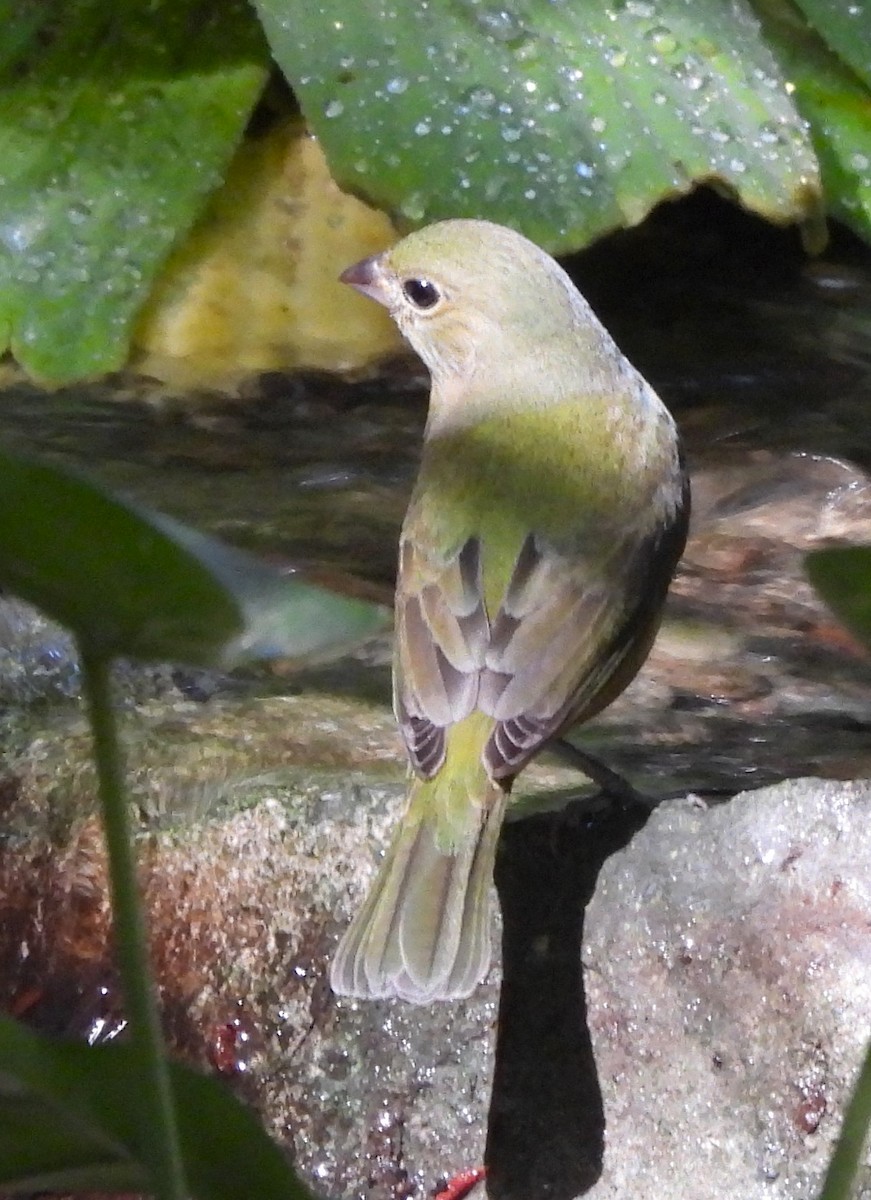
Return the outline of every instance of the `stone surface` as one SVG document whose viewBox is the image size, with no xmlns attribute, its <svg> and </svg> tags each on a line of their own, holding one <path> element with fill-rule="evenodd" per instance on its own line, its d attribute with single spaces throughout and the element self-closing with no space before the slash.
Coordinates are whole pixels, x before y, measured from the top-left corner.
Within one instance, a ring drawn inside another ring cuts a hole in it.
<svg viewBox="0 0 871 1200">
<path fill-rule="evenodd" d="M 261 1114 L 267 1127 L 320 1194 L 392 1199 L 432 1192 L 444 1177 L 483 1159 L 498 989 L 494 981 L 479 989 L 474 1001 L 419 1009 L 395 1002 L 362 1004 L 334 998 L 325 979 L 329 955 L 377 865 L 381 849 L 404 804 L 404 782 L 393 755 L 395 731 L 383 710 L 322 700 L 313 714 L 310 699 L 262 701 L 247 711 L 251 732 L 234 748 L 231 727 L 206 705 L 198 723 L 173 730 L 164 710 L 146 737 L 128 738 L 129 766 L 138 805 L 147 814 L 139 847 L 142 885 L 165 1024 L 173 1052 L 228 1081 Z M 119 990 L 111 958 L 105 855 L 97 820 L 83 815 L 93 803 L 93 777 L 87 763 L 85 730 L 76 727 L 31 745 L 29 754 L 7 764 L 0 791 L 7 838 L 0 841 L 0 1005 L 40 1029 L 74 1034 L 95 1043 L 124 1033 Z M 342 758 L 351 747 L 360 766 L 349 770 Z"/>
<path fill-rule="evenodd" d="M 200 787 L 192 811 L 163 805 L 139 851 L 165 1020 L 174 1049 L 205 1070 L 221 1074 L 253 1107 L 321 1195 L 397 1200 L 430 1196 L 444 1178 L 487 1161 L 492 1195 L 500 1200 L 671 1195 L 676 1200 L 705 1200 L 724 1191 L 735 1200 L 814 1200 L 871 1025 L 871 784 L 800 780 L 749 793 L 711 809 L 692 799 L 664 803 L 647 822 L 588 800 L 507 827 L 496 873 L 505 929 L 502 961 L 469 1001 L 418 1008 L 399 1002 L 362 1003 L 333 997 L 326 983 L 327 958 L 369 878 L 403 802 L 403 785 L 381 747 L 382 730 L 376 719 L 364 735 L 373 754 L 366 769 L 330 776 L 305 764 L 211 790 Z M 11 836 L 0 847 L 2 1005 L 37 1026 L 103 1041 L 124 1027 L 109 949 L 104 853 L 96 821 L 85 818 L 58 833 L 46 808 L 43 833 Z M 37 815 L 36 786 L 50 776 L 51 763 L 40 760 L 0 795 L 14 829 L 16 812 Z M 334 704 L 330 719 L 338 744 L 342 742 L 341 709 Z M 155 768 L 155 795 L 166 795 L 167 777 Z M 75 777 L 83 799 L 89 780 L 80 771 Z"/>
<path fill-rule="evenodd" d="M 729 804 L 709 809 L 687 800 L 664 804 L 630 846 L 606 863 L 588 914 L 584 961 L 592 1037 L 604 1100 L 606 1139 L 603 1173 L 589 1200 L 668 1193 L 675 1200 L 705 1200 L 722 1193 L 736 1200 L 810 1200 L 817 1192 L 871 1028 L 871 784 L 799 780 L 735 797 Z"/>
</svg>

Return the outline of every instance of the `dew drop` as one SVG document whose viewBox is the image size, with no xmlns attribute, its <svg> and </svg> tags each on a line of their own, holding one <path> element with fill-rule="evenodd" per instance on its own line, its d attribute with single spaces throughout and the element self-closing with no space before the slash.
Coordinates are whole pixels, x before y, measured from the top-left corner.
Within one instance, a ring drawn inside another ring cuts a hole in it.
<svg viewBox="0 0 871 1200">
<path fill-rule="evenodd" d="M 424 194 L 419 192 L 413 192 L 400 203 L 400 210 L 405 217 L 414 222 L 422 221 L 426 214 L 426 202 Z"/>
<path fill-rule="evenodd" d="M 394 77 L 387 82 L 386 87 L 387 92 L 394 95 L 398 95 L 404 93 L 407 89 L 409 85 L 408 79 L 401 77 Z"/>
<path fill-rule="evenodd" d="M 344 105 L 341 100 L 333 99 L 324 106 L 324 114 L 326 118 L 331 119 L 341 116 L 344 111 Z"/>
<path fill-rule="evenodd" d="M 477 21 L 482 30 L 492 41 L 500 43 L 509 43 L 522 40 L 526 35 L 526 31 L 515 15 L 506 9 L 486 9 L 476 14 Z"/>
<path fill-rule="evenodd" d="M 582 69 L 575 67 L 561 68 L 560 73 L 571 85 L 582 81 L 584 77 L 584 73 Z"/>
<path fill-rule="evenodd" d="M 481 87 L 477 87 L 470 90 L 465 96 L 465 101 L 470 107 L 474 107 L 482 110 L 486 110 L 490 108 L 495 104 L 496 98 L 495 94 L 489 89 Z"/>
</svg>

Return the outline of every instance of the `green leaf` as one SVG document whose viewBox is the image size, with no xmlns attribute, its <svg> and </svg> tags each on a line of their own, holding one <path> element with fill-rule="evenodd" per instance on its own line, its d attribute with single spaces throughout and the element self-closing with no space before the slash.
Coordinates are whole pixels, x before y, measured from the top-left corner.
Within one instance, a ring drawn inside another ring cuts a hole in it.
<svg viewBox="0 0 871 1200">
<path fill-rule="evenodd" d="M 228 665 L 243 657 L 304 656 L 338 650 L 380 630 L 388 621 L 384 610 L 281 575 L 258 560 L 163 516 L 148 512 L 114 496 L 84 478 L 47 464 L 26 460 L 0 450 L 0 585 L 28 600 L 72 631 L 95 656 Z"/>
<path fill-rule="evenodd" d="M 8 1018 L 0 1016 L 0 1186 L 4 1191 L 118 1189 L 137 1191 L 147 1187 L 145 1171 L 149 1131 L 137 1121 L 138 1108 L 130 1103 L 131 1090 L 136 1088 L 137 1058 L 131 1046 L 116 1044 L 97 1047 L 35 1035 Z M 193 1196 L 205 1200 L 311 1200 L 308 1193 L 256 1119 L 223 1085 L 176 1063 L 170 1068 L 187 1179 Z"/>
<path fill-rule="evenodd" d="M 81 1190 L 134 1192 L 148 1189 L 147 1170 L 132 1160 L 122 1146 L 81 1119 L 81 1114 L 60 1112 L 46 1101 L 18 1088 L 6 1095 L 0 1086 L 0 1184 L 5 1194 L 23 1191 L 70 1191 Z M 5 1075 L 4 1063 L 0 1057 L 0 1076 Z"/>
<path fill-rule="evenodd" d="M 805 125 L 793 105 L 783 75 L 746 0 L 666 0 L 608 5 L 527 0 L 502 8 L 465 0 L 431 0 L 427 5 L 341 0 L 255 0 L 276 58 L 294 87 L 309 121 L 323 143 L 338 181 L 416 223 L 447 216 L 485 216 L 517 227 L 552 250 L 574 249 L 611 228 L 637 222 L 662 198 L 687 191 L 699 180 L 716 180 L 739 196 L 744 204 L 777 221 L 813 216 L 820 199 L 817 164 Z"/>
<path fill-rule="evenodd" d="M 867 86 L 871 86 L 871 26 L 867 4 L 848 0 L 793 0 L 835 53 L 846 63 Z"/>
<path fill-rule="evenodd" d="M 811 582 L 836 615 L 865 643 L 871 647 L 871 547 L 846 547 L 825 549 L 811 552 L 806 559 L 806 568 Z"/>
<path fill-rule="evenodd" d="M 819 1200 L 849 1200 L 857 1194 L 854 1185 L 865 1157 L 869 1127 L 871 1127 L 871 1045 L 866 1052 L 853 1093 L 845 1111 L 841 1130 L 827 1170 Z"/>
<path fill-rule="evenodd" d="M 11 347 L 21 363 L 36 376 L 59 382 L 115 369 L 125 362 L 131 323 L 148 293 L 154 275 L 176 239 L 192 224 L 208 193 L 218 185 L 266 77 L 269 56 L 256 20 L 243 0 L 132 0 L 120 5 L 101 0 L 46 0 L 40 3 L 0 0 L 0 277 L 0 348 Z"/>
<path fill-rule="evenodd" d="M 839 21 L 825 10 L 834 6 L 824 3 L 806 3 L 802 6 L 819 21 L 819 33 L 809 28 L 796 12 L 780 0 L 757 0 L 764 15 L 765 34 L 793 83 L 796 103 L 810 125 L 819 161 L 829 210 L 866 239 L 871 239 L 871 92 L 851 68 L 865 63 L 860 75 L 868 80 L 868 48 L 871 41 L 871 26 L 864 6 L 862 20 L 851 23 L 844 13 L 856 5 L 837 4 L 843 15 Z M 847 65 L 827 48 L 819 35 L 827 38 L 844 56 Z M 848 36 L 848 30 L 853 29 L 853 43 Z"/>
</svg>

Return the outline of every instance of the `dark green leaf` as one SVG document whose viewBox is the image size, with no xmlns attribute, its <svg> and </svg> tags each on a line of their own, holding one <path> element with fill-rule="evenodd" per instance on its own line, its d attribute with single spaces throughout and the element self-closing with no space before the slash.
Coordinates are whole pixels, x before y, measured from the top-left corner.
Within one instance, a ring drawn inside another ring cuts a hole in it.
<svg viewBox="0 0 871 1200">
<path fill-rule="evenodd" d="M 207 537 L 164 516 L 147 512 L 111 495 L 88 480 L 45 463 L 23 460 L 0 450 L 0 585 L 24 598 L 73 631 L 94 654 L 162 661 L 175 660 L 207 665 L 228 664 L 242 657 L 305 656 L 350 645 L 384 626 L 385 610 L 282 576 L 253 557 Z"/>
<path fill-rule="evenodd" d="M 812 30 L 791 8 L 776 0 L 757 0 L 764 15 L 765 34 L 793 83 L 798 107 L 810 125 L 821 168 L 824 187 L 830 211 L 851 226 L 863 237 L 871 240 L 871 93 L 856 74 L 825 46 L 820 35 L 827 37 L 835 27 L 821 12 L 827 5 L 809 5 L 807 9 L 819 8 L 820 33 Z M 863 38 L 855 29 L 857 53 L 864 55 L 863 40 L 870 37 L 867 9 L 863 7 Z"/>
<path fill-rule="evenodd" d="M 146 1182 L 141 1165 L 148 1158 L 143 1144 L 150 1134 L 139 1120 L 135 1102 L 137 1059 L 131 1046 L 117 1044 L 95 1047 L 35 1035 L 8 1018 L 0 1017 L 0 1186 L 6 1192 L 42 1189 L 83 1190 L 87 1188 L 138 1190 Z M 309 1200 L 309 1193 L 297 1180 L 277 1146 L 268 1137 L 254 1116 L 220 1084 L 176 1063 L 170 1067 L 186 1174 L 193 1197 L 210 1200 Z"/>
<path fill-rule="evenodd" d="M 39 377 L 62 381 L 119 367 L 126 358 L 130 325 L 149 290 L 154 274 L 180 234 L 188 229 L 210 191 L 218 185 L 265 80 L 269 56 L 255 18 L 243 0 L 132 0 L 116 5 L 103 0 L 0 0 L 0 304 L 0 348 L 10 345 L 23 365 Z"/>
<path fill-rule="evenodd" d="M 795 2 L 828 45 L 856 74 L 867 86 L 871 87 L 871 21 L 866 0 L 795 0 Z"/>
<path fill-rule="evenodd" d="M 657 4 L 636 0 L 610 5 L 529 0 L 500 8 L 467 0 L 431 0 L 427 5 L 341 0 L 255 0 L 276 58 L 290 79 L 340 181 L 415 223 L 447 216 L 485 216 L 517 227 L 552 249 L 574 249 L 610 228 L 639 221 L 661 197 L 687 191 L 698 180 L 719 180 L 751 207 L 776 220 L 793 220 L 812 213 L 818 203 L 817 165 L 807 131 L 790 98 L 783 73 L 760 35 L 759 24 L 746 0 L 659 0 Z"/>
<path fill-rule="evenodd" d="M 5 1193 L 51 1190 L 139 1191 L 148 1188 L 146 1171 L 131 1159 L 124 1148 L 80 1118 L 80 1114 L 63 1111 L 26 1091 L 16 1090 L 14 1095 L 5 1095 L 0 1085 L 0 1185 Z M 4 1064 L 0 1058 L 0 1077 L 6 1076 Z"/>
<path fill-rule="evenodd" d="M 861 1170 L 864 1174 L 868 1132 L 871 1125 L 871 1047 L 868 1047 L 852 1095 L 846 1108 L 837 1141 L 829 1163 L 819 1200 L 850 1200 L 865 1191 L 860 1181 L 859 1188 L 854 1187 Z"/>
<path fill-rule="evenodd" d="M 849 547 L 826 549 L 812 552 L 807 556 L 806 563 L 808 574 L 814 586 L 839 618 L 865 643 L 871 647 L 871 547 Z"/>
</svg>

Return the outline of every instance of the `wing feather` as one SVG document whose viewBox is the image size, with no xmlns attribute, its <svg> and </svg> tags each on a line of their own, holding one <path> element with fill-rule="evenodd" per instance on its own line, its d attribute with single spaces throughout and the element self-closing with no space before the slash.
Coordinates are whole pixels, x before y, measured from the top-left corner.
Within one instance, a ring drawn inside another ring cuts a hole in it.
<svg viewBox="0 0 871 1200">
<path fill-rule="evenodd" d="M 444 760 L 444 729 L 474 712 L 477 702 L 479 682 L 490 633 L 482 593 L 479 539 L 470 537 L 456 553 L 442 560 L 428 555 L 409 538 L 402 539 L 396 610 L 396 646 L 394 670 L 394 709 L 414 769 L 423 777 L 432 778 Z"/>
<path fill-rule="evenodd" d="M 612 529 L 586 530 L 567 547 L 557 547 L 531 533 L 520 547 L 498 610 L 489 621 L 484 599 L 482 548 L 478 537 L 471 537 L 449 557 L 429 555 L 409 537 L 403 539 L 397 597 L 397 643 L 394 676 L 395 709 L 414 770 L 430 779 L 444 762 L 446 729 L 478 709 L 496 722 L 483 756 L 493 778 L 503 780 L 516 774 L 540 747 L 572 723 L 595 714 L 620 693 L 641 665 L 657 628 L 662 603 L 686 537 L 689 498 L 688 493 L 670 520 L 646 537 L 619 535 Z"/>
</svg>

